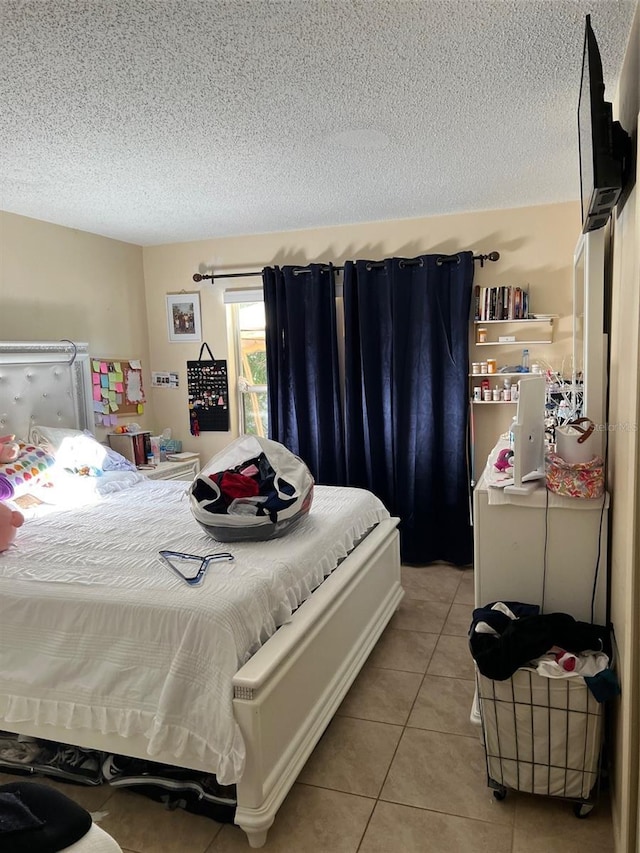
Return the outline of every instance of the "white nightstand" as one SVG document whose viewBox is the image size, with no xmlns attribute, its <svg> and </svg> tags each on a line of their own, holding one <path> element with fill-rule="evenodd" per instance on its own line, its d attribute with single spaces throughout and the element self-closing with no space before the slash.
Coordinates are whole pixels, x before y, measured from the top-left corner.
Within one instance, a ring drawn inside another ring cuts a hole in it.
<svg viewBox="0 0 640 853">
<path fill-rule="evenodd" d="M 198 473 L 200 468 L 199 461 L 199 456 L 191 459 L 179 461 L 164 461 L 159 463 L 155 468 L 144 469 L 138 469 L 140 473 L 153 480 L 171 480 L 192 481 Z"/>
</svg>

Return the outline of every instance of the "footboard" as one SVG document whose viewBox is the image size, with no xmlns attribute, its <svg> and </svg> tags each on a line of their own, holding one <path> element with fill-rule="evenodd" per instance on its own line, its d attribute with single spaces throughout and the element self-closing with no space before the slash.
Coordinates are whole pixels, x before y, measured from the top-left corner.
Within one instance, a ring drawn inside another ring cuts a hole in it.
<svg viewBox="0 0 640 853">
<path fill-rule="evenodd" d="M 380 523 L 296 612 L 289 623 L 283 626 L 234 676 L 234 713 L 246 743 L 247 758 L 242 780 L 237 784 L 238 800 L 236 822 L 247 834 L 252 847 L 262 846 L 278 809 L 402 598 L 397 518 Z"/>
</svg>

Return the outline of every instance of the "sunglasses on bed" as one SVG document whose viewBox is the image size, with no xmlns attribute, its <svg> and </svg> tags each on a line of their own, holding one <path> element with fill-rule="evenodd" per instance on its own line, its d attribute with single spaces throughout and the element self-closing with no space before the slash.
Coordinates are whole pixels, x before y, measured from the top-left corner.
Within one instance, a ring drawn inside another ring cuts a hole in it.
<svg viewBox="0 0 640 853">
<path fill-rule="evenodd" d="M 168 550 L 160 550 L 159 555 L 168 568 L 186 583 L 191 586 L 199 585 L 202 581 L 210 564 L 215 561 L 231 561 L 235 559 L 233 555 L 227 552 L 220 552 L 202 557 L 198 555 L 194 555 Z M 192 563 L 197 563 L 198 567 L 195 575 L 187 575 L 180 569 L 190 565 Z"/>
</svg>

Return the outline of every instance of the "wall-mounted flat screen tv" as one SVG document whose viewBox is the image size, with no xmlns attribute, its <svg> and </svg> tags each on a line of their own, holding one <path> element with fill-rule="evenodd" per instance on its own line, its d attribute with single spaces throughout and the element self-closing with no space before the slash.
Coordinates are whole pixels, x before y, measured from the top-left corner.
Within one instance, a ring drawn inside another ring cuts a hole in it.
<svg viewBox="0 0 640 853">
<path fill-rule="evenodd" d="M 601 228 L 606 224 L 623 190 L 630 154 L 630 139 L 619 123 L 612 118 L 612 104 L 606 101 L 604 96 L 605 88 L 601 58 L 595 35 L 591 25 L 590 15 L 586 15 L 586 21 L 578 115 L 580 171 L 583 233 Z"/>
</svg>

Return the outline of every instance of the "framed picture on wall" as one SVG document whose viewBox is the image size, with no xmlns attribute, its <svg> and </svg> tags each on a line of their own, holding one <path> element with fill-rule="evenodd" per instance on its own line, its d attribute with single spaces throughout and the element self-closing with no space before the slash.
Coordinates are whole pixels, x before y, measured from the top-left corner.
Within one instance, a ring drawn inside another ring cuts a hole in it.
<svg viewBox="0 0 640 853">
<path fill-rule="evenodd" d="M 202 337 L 201 326 L 200 298 L 198 293 L 184 293 L 166 294 L 166 300 L 168 331 L 168 338 L 170 342 L 200 342 Z"/>
</svg>

